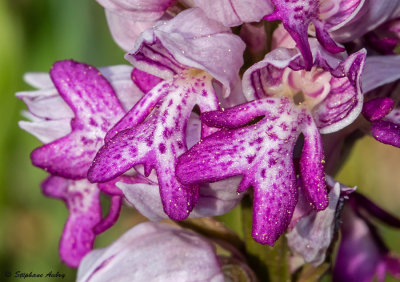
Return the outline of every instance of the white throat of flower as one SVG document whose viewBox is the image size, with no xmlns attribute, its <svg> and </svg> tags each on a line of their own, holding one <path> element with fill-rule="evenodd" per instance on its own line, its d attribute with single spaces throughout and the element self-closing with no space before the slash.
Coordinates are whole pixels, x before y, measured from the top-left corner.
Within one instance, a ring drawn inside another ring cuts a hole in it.
<svg viewBox="0 0 400 282">
<path fill-rule="evenodd" d="M 281 85 L 278 87 L 269 88 L 267 92 L 276 96 L 282 96 L 290 98 L 294 104 L 303 106 L 311 110 L 322 101 L 323 101 L 330 91 L 331 85 L 330 87 L 331 73 L 320 68 L 314 67 L 309 71 L 301 70 L 297 71 L 287 68 L 283 71 Z"/>
</svg>

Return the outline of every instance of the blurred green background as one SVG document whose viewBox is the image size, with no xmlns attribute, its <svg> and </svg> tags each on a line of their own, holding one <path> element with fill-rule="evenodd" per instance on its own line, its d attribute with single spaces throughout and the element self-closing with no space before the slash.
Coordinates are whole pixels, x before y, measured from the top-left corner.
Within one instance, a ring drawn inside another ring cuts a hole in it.
<svg viewBox="0 0 400 282">
<path fill-rule="evenodd" d="M 40 191 L 40 182 L 47 176 L 44 172 L 32 166 L 29 157 L 30 152 L 41 143 L 18 128 L 17 121 L 21 119 L 20 113 L 26 106 L 14 97 L 14 92 L 31 89 L 22 80 L 23 73 L 30 71 L 48 72 L 54 61 L 71 58 L 97 66 L 95 67 L 124 63 L 123 53 L 113 41 L 108 31 L 103 9 L 93 0 L 70 0 L 66 1 L 46 0 L 0 0 L 0 113 L 0 241 L 0 281 L 5 281 L 3 276 L 6 271 L 13 273 L 17 271 L 40 273 L 61 272 L 67 274 L 63 281 L 75 281 L 75 270 L 70 269 L 61 263 L 58 256 L 58 240 L 67 216 L 67 210 L 62 202 L 45 198 Z M 398 179 L 400 155 L 400 150 L 379 143 L 368 137 L 364 137 L 356 145 L 350 157 L 338 175 L 338 180 L 350 186 L 358 185 L 359 190 L 396 215 L 400 216 L 400 183 Z M 96 246 L 104 246 L 115 239 L 136 222 L 143 219 L 131 209 L 124 209 L 122 217 L 114 228 L 100 236 L 96 242 Z M 380 226 L 388 244 L 400 253 L 400 242 L 397 231 L 387 227 Z M 16 278 L 7 281 L 21 281 Z"/>
</svg>

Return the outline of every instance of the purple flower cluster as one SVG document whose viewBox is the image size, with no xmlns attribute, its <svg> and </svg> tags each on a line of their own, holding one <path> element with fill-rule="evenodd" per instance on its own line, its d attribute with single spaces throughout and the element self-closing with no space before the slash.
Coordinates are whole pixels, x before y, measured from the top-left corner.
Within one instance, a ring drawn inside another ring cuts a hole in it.
<svg viewBox="0 0 400 282">
<path fill-rule="evenodd" d="M 29 109 L 25 114 L 29 121 L 21 121 L 19 126 L 45 143 L 31 153 L 32 163 L 51 174 L 42 184 L 44 195 L 64 200 L 70 212 L 60 243 L 60 257 L 68 266 L 79 267 L 78 281 L 223 281 L 221 263 L 210 241 L 189 231 L 157 223 L 145 223 L 135 227 L 106 249 L 92 251 L 96 236 L 109 228 L 117 221 L 123 201 L 153 221 L 168 218 L 179 221 L 192 217 L 196 218 L 223 215 L 238 205 L 247 192 L 253 201 L 252 237 L 259 243 L 272 246 L 285 231 L 293 256 L 317 266 L 323 263 L 340 224 L 339 218 L 343 209 L 342 238 L 334 271 L 338 281 L 370 281 L 376 275 L 383 280 L 386 269 L 399 276 L 400 261 L 391 255 L 362 209 L 399 228 L 399 222 L 352 189 L 335 182 L 326 168 L 338 167 L 337 157 L 325 153 L 337 149 L 351 133 L 361 128 L 382 143 L 400 147 L 400 109 L 397 86 L 400 80 L 400 55 L 395 55 L 400 42 L 400 0 L 238 0 L 228 1 L 190 0 L 182 1 L 160 0 L 97 0 L 104 7 L 112 35 L 119 46 L 128 52 L 125 57 L 132 65 L 99 68 L 70 60 L 55 62 L 49 74 L 37 73 L 26 74 L 26 81 L 39 90 L 16 93 Z M 99 197 L 102 192 L 111 198 L 110 212 L 103 218 Z M 277 20 L 282 22 L 270 35 L 263 26 L 277 26 Z M 364 264 L 374 265 L 365 271 L 360 269 L 360 252 Z M 339 138 L 329 141 L 332 132 Z"/>
</svg>

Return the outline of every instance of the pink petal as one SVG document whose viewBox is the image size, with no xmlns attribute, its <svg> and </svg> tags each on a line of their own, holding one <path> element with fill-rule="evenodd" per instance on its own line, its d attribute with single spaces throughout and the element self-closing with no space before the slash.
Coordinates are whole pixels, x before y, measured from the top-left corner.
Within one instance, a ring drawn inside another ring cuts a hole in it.
<svg viewBox="0 0 400 282">
<path fill-rule="evenodd" d="M 196 6 L 201 8 L 209 17 L 224 24 L 226 26 L 230 27 L 240 25 L 246 22 L 257 22 L 261 20 L 265 15 L 270 14 L 273 10 L 273 4 L 268 0 L 263 0 L 259 1 L 255 0 L 222 0 L 218 1 L 206 0 L 194 0 Z"/>
<path fill-rule="evenodd" d="M 145 164 L 145 174 L 149 174 L 152 168 L 156 170 L 165 212 L 172 218 L 179 220 L 186 218 L 192 209 L 198 197 L 198 185 L 181 185 L 174 175 L 177 157 L 187 150 L 186 144 L 185 128 L 193 107 L 197 104 L 202 112 L 218 108 L 218 101 L 212 88 L 210 77 L 203 73 L 195 74 L 188 72 L 175 77 L 173 80 L 160 83 L 143 97 L 143 104 L 152 106 L 142 106 L 140 101 L 110 132 L 120 132 L 110 139 L 99 151 L 88 173 L 88 180 L 95 182 L 107 181 L 123 173 L 137 164 Z M 151 111 L 156 103 L 155 110 Z M 143 120 L 150 114 L 147 120 Z M 152 99 L 153 95 L 157 97 Z"/>
<path fill-rule="evenodd" d="M 129 281 L 212 281 L 219 282 L 224 280 L 221 268 L 214 249 L 213 245 L 193 232 L 177 228 L 173 226 L 147 222 L 138 225 L 131 229 L 109 246 L 103 249 L 94 251 L 86 256 L 79 268 L 77 281 L 81 282 L 86 281 L 127 281 L 127 276 Z"/>
<path fill-rule="evenodd" d="M 253 237 L 259 243 L 272 245 L 284 231 L 288 225 L 297 201 L 297 188 L 292 158 L 294 145 L 304 125 L 305 114 L 303 110 L 290 103 L 288 99 L 275 99 L 270 98 L 255 101 L 220 112 L 212 112 L 205 114 L 202 120 L 212 125 L 231 129 L 223 129 L 209 136 L 193 147 L 186 153 L 179 157 L 176 169 L 179 180 L 185 184 L 216 181 L 237 175 L 243 175 L 242 181 L 238 189 L 240 193 L 250 186 L 254 186 Z M 264 116 L 258 123 L 244 127 L 239 126 L 260 115 Z M 233 117 L 238 113 L 237 120 Z M 313 152 L 306 150 L 307 154 Z"/>
<path fill-rule="evenodd" d="M 231 89 L 239 79 L 238 74 L 243 61 L 242 57 L 245 45 L 239 37 L 231 33 L 230 29 L 215 21 L 207 17 L 201 9 L 197 8 L 192 8 L 184 11 L 180 13 L 170 21 L 159 22 L 152 30 L 148 30 L 141 35 L 136 43 L 135 48 L 126 55 L 126 59 L 132 63 L 134 67 L 164 79 L 169 79 L 174 75 L 181 72 L 184 68 L 192 68 L 204 70 L 225 86 L 227 97 Z"/>
<path fill-rule="evenodd" d="M 62 61 L 55 63 L 51 71 L 51 77 L 61 96 L 74 112 L 76 117 L 71 121 L 72 132 L 68 135 L 53 142 L 38 148 L 32 152 L 31 156 L 33 164 L 46 170 L 53 174 L 74 179 L 85 178 L 88 169 L 98 148 L 102 145 L 105 134 L 110 128 L 124 113 L 124 112 L 112 88 L 106 79 L 94 68 L 90 66 L 72 61 Z"/>
<path fill-rule="evenodd" d="M 93 247 L 95 236 L 93 229 L 101 220 L 101 208 L 99 200 L 99 194 L 100 192 L 94 184 L 90 184 L 87 180 L 74 181 L 53 176 L 46 179 L 42 184 L 44 194 L 50 197 L 62 199 L 66 204 L 70 212 L 70 214 L 64 228 L 63 234 L 61 238 L 59 250 L 62 261 L 71 267 L 78 267 L 82 259 Z"/>
</svg>

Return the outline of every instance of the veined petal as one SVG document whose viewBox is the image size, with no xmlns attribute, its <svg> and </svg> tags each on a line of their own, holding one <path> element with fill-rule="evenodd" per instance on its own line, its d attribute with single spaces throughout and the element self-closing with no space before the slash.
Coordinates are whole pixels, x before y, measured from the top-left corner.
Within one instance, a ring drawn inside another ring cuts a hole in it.
<svg viewBox="0 0 400 282">
<path fill-rule="evenodd" d="M 204 70 L 210 74 L 217 80 L 223 84 L 226 89 L 226 96 L 228 96 L 231 88 L 239 79 L 238 74 L 243 61 L 242 57 L 245 45 L 239 37 L 231 33 L 230 29 L 218 22 L 208 18 L 199 8 L 194 8 L 183 11 L 171 20 L 159 22 L 153 29 L 145 31 L 138 39 L 133 50 L 126 55 L 126 59 L 132 63 L 134 67 L 164 79 L 169 79 L 174 75 L 187 68 L 192 68 Z"/>
<path fill-rule="evenodd" d="M 320 1 L 314 0 L 300 1 L 296 0 L 290 2 L 282 0 L 272 0 L 275 7 L 275 9 L 273 13 L 264 17 L 267 20 L 282 20 L 283 25 L 290 34 L 296 43 L 297 46 L 304 58 L 307 70 L 311 69 L 313 63 L 313 59 L 310 46 L 308 40 L 308 27 L 310 23 L 313 23 L 316 29 L 317 37 L 322 46 L 330 52 L 333 53 L 338 53 L 344 51 L 345 49 L 337 45 L 332 39 L 328 33 L 323 21 L 320 20 L 319 13 Z"/>
<path fill-rule="evenodd" d="M 219 282 L 225 281 L 213 245 L 193 232 L 177 228 L 173 226 L 147 222 L 138 225 L 130 230 L 108 247 L 100 250 L 95 250 L 85 257 L 78 271 L 78 276 L 77 281 L 81 282 L 88 281 L 171 281 L 206 281 Z"/>
<path fill-rule="evenodd" d="M 96 0 L 101 5 L 107 10 L 113 11 L 136 19 L 136 21 L 153 21 L 159 19 L 169 7 L 173 5 L 177 0 Z"/>
<path fill-rule="evenodd" d="M 193 208 L 198 196 L 198 185 L 182 185 L 175 177 L 175 166 L 177 157 L 187 150 L 187 145 L 185 133 L 186 126 L 193 107 L 197 104 L 202 112 L 218 109 L 218 101 L 212 88 L 211 79 L 205 72 L 193 71 L 188 71 L 176 76 L 173 80 L 162 82 L 145 95 L 143 99 L 155 95 L 159 96 L 152 105 L 158 104 L 152 112 L 145 106 L 142 111 L 140 102 L 117 124 L 118 130 L 113 129 L 109 132 L 122 131 L 110 139 L 99 151 L 88 173 L 88 179 L 93 182 L 100 182 L 107 181 L 123 173 L 137 164 L 145 164 L 145 174 L 149 174 L 152 168 L 156 170 L 165 212 L 172 218 L 179 220 L 186 218 Z M 142 118 L 134 120 L 130 117 L 140 116 Z M 148 118 L 144 119 L 150 114 Z"/>
<path fill-rule="evenodd" d="M 46 170 L 53 174 L 69 178 L 76 179 L 85 178 L 87 171 L 96 152 L 103 143 L 103 139 L 106 133 L 110 128 L 124 113 L 120 103 L 116 96 L 114 91 L 106 79 L 94 68 L 90 66 L 72 61 L 61 61 L 55 63 L 51 71 L 51 76 L 53 81 L 61 96 L 74 112 L 75 117 L 71 122 L 72 132 L 66 136 L 36 149 L 32 152 L 31 156 L 33 164 Z"/>
<path fill-rule="evenodd" d="M 319 9 L 320 16 L 324 19 L 325 28 L 330 32 L 338 29 L 345 25 L 349 22 L 355 17 L 356 17 L 360 10 L 365 5 L 365 0 L 348 0 L 332 1 L 320 1 L 321 5 Z"/>
<path fill-rule="evenodd" d="M 360 113 L 362 108 L 363 96 L 361 91 L 360 78 L 366 55 L 364 49 L 353 54 L 343 61 L 343 54 L 331 55 L 322 49 L 315 40 L 310 40 L 314 61 L 314 65 L 311 71 L 306 71 L 303 59 L 296 49 L 278 48 L 267 54 L 263 60 L 250 67 L 243 75 L 243 90 L 247 100 L 258 99 L 265 97 L 280 97 L 285 96 L 290 98 L 294 104 L 298 104 L 295 100 L 299 93 L 304 100 L 300 102 L 312 111 L 313 117 L 321 133 L 329 133 L 337 131 L 353 122 Z"/>
<path fill-rule="evenodd" d="M 230 27 L 240 25 L 246 22 L 257 22 L 261 20 L 265 15 L 270 14 L 273 10 L 273 4 L 268 0 L 263 0 L 259 1 L 255 0 L 229 0 L 216 1 L 208 0 L 194 0 L 196 6 L 201 8 L 209 17 L 222 23 L 226 26 Z"/>
<path fill-rule="evenodd" d="M 363 96 L 361 86 L 361 75 L 363 72 L 366 56 L 366 50 L 361 50 L 350 56 L 337 67 L 333 72 L 336 76 L 331 79 L 331 91 L 324 100 L 318 105 L 314 111 L 314 118 L 321 133 L 325 134 L 335 132 L 345 127 L 354 121 L 362 111 L 363 101 Z"/>
</svg>

